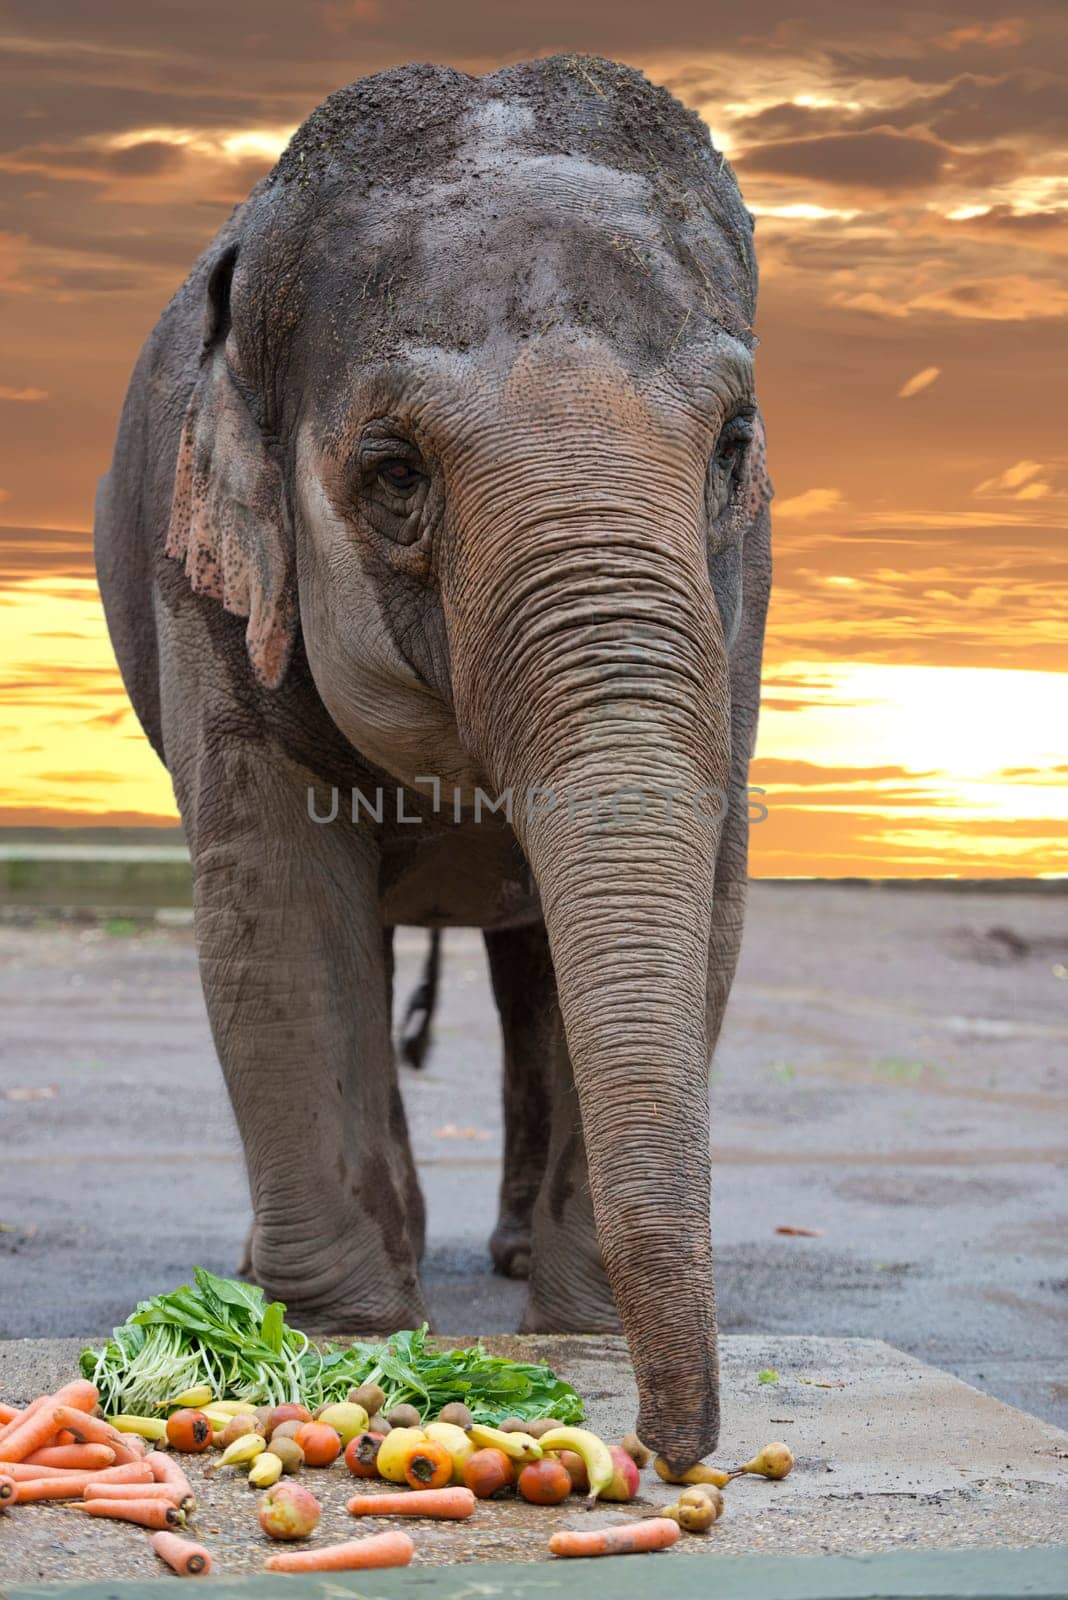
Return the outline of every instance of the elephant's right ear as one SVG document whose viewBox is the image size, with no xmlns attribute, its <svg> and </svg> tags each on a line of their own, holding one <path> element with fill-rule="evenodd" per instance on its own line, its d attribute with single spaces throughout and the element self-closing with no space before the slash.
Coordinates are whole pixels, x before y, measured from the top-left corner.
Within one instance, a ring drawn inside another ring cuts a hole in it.
<svg viewBox="0 0 1068 1600">
<path fill-rule="evenodd" d="M 246 647 L 257 678 L 266 688 L 277 688 L 286 673 L 298 622 L 293 544 L 287 516 L 282 475 L 236 383 L 231 368 L 234 351 L 230 331 L 230 289 L 238 251 L 236 244 L 222 252 L 208 278 L 204 339 L 200 369 L 183 423 L 165 548 L 168 555 L 182 561 L 193 590 L 219 600 L 227 611 L 247 618 Z"/>
</svg>

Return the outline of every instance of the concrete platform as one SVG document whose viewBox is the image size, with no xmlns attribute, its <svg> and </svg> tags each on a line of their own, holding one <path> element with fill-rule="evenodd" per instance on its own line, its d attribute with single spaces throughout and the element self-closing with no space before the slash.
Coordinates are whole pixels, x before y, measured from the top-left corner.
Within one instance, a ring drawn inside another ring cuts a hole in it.
<svg viewBox="0 0 1068 1600">
<path fill-rule="evenodd" d="M 735 1466 L 773 1437 L 788 1440 L 798 1464 L 780 1485 L 746 1478 L 729 1486 L 727 1516 L 707 1537 L 688 1537 L 656 1566 L 658 1591 L 669 1559 L 678 1595 L 707 1582 L 690 1563 L 723 1557 L 776 1557 L 759 1571 L 783 1570 L 779 1588 L 749 1578 L 746 1593 L 770 1600 L 779 1595 L 1027 1594 L 1054 1595 L 1068 1591 L 1068 1571 L 1049 1588 L 1064 1553 L 1053 1549 L 1023 1577 L 982 1579 L 987 1587 L 905 1587 L 900 1566 L 884 1567 L 883 1588 L 853 1573 L 858 1587 L 790 1588 L 785 1579 L 812 1570 L 780 1558 L 910 1551 L 1051 1547 L 1068 1541 L 1068 1435 L 876 1340 L 729 1337 L 722 1342 L 726 1424 L 717 1462 Z M 14 1509 L 0 1520 L 0 1595 L 21 1595 L 23 1586 L 50 1582 L 107 1580 L 94 1594 L 150 1594 L 145 1584 L 161 1572 L 141 1531 L 85 1519 L 57 1504 Z M 411 1523 L 419 1568 L 457 1563 L 535 1563 L 546 1558 L 548 1535 L 557 1527 L 618 1522 L 666 1504 L 675 1493 L 648 1471 L 636 1506 L 585 1513 L 577 1502 L 546 1509 L 515 1501 L 486 1503 L 467 1524 Z M 494 1352 L 550 1363 L 585 1396 L 591 1427 L 613 1440 L 633 1426 L 636 1402 L 625 1346 L 615 1337 L 499 1337 L 485 1340 Z M 255 1496 L 241 1477 L 205 1479 L 197 1458 L 186 1458 L 201 1500 L 194 1532 L 213 1550 L 220 1579 L 260 1571 L 269 1547 L 254 1518 Z M 0 1343 L 0 1394 L 18 1403 L 69 1378 L 76 1369 L 79 1342 L 23 1340 Z M 304 1474 L 325 1507 L 318 1537 L 325 1543 L 353 1535 L 354 1525 L 343 1508 L 353 1482 L 343 1467 Z M 480 1567 L 477 1594 L 539 1593 L 537 1573 L 521 1584 L 506 1575 L 483 1581 Z M 426 1592 L 422 1587 L 358 1584 L 347 1590 L 331 1578 L 332 1592 L 388 1595 Z M 719 1580 L 748 1564 L 716 1562 L 714 1591 L 720 1600 L 736 1591 Z M 604 1567 L 577 1563 L 567 1568 L 569 1590 L 575 1573 Z M 619 1568 L 648 1574 L 648 1564 L 621 1562 Z M 760 1383 L 759 1372 L 775 1368 L 778 1382 Z M 420 1573 L 389 1575 L 411 1586 Z M 617 1594 L 640 1593 L 614 1584 Z"/>
</svg>

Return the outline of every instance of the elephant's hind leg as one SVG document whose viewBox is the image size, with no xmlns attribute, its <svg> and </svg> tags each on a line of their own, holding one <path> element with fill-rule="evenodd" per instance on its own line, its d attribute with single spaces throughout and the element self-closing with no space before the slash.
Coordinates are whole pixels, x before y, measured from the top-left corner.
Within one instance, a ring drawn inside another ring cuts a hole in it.
<svg viewBox="0 0 1068 1600">
<path fill-rule="evenodd" d="M 505 1045 L 504 1107 L 505 1144 L 499 1220 L 490 1245 L 499 1269 L 515 1276 L 530 1276 L 530 1289 L 524 1327 L 529 1331 L 617 1331 L 620 1325 L 597 1242 L 579 1107 L 558 1004 L 554 972 L 545 928 L 541 926 L 487 934 L 486 941 Z"/>
<path fill-rule="evenodd" d="M 253 1207 L 249 1270 L 269 1295 L 286 1301 L 297 1320 L 337 1329 L 412 1326 L 425 1317 L 406 1202 L 411 1175 L 401 1147 L 406 1138 L 390 1047 L 386 980 L 377 893 L 378 857 L 374 836 L 338 822 L 317 827 L 306 810 L 306 777 L 280 755 L 235 742 L 218 745 L 210 758 L 177 775 L 176 788 L 190 840 L 194 871 L 196 930 L 202 980 L 214 1037 L 244 1145 Z"/>
<path fill-rule="evenodd" d="M 530 1273 L 532 1213 L 545 1169 L 550 1127 L 550 1057 L 556 1000 L 555 984 L 544 925 L 486 932 L 485 940 L 494 995 L 502 1027 L 504 1148 L 498 1219 L 489 1244 L 496 1271 L 506 1276 L 525 1279 Z"/>
</svg>

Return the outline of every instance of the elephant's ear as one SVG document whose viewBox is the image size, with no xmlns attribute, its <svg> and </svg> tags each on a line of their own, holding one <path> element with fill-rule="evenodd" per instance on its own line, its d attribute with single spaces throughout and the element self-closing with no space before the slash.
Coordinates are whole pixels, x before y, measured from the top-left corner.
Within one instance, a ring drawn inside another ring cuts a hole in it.
<svg viewBox="0 0 1068 1600">
<path fill-rule="evenodd" d="M 238 250 L 232 245 L 219 258 L 209 274 L 204 339 L 200 369 L 183 423 L 165 548 L 168 555 L 182 561 L 193 590 L 219 600 L 228 612 L 248 618 L 245 641 L 256 677 L 266 688 L 277 688 L 285 675 L 297 627 L 295 565 L 281 470 L 269 452 L 261 432 L 237 386 L 230 366 L 235 353 L 230 331 L 230 288 Z"/>
<path fill-rule="evenodd" d="M 754 422 L 753 437 L 746 455 L 745 480 L 743 486 L 743 514 L 745 523 L 749 525 L 771 501 L 774 491 L 768 472 L 766 435 L 762 415 L 758 410 Z"/>
</svg>

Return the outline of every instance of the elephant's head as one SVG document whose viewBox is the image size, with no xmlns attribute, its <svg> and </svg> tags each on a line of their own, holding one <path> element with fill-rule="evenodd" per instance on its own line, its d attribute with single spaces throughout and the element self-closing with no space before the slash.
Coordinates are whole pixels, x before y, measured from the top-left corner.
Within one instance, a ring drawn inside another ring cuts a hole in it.
<svg viewBox="0 0 1068 1600">
<path fill-rule="evenodd" d="M 334 96 L 308 120 L 206 265 L 207 326 L 200 376 L 188 408 L 169 544 L 199 586 L 248 619 L 248 653 L 266 689 L 281 682 L 298 622 L 318 692 L 337 725 L 359 750 L 400 779 L 514 790 L 514 824 L 541 892 L 579 1094 L 601 1250 L 638 1373 L 641 1436 L 683 1465 L 714 1446 L 718 1425 L 715 1311 L 711 1261 L 705 996 L 718 808 L 731 765 L 727 651 L 743 609 L 746 532 L 766 506 L 761 427 L 753 392 L 754 265 L 749 214 L 700 120 L 632 70 L 589 58 L 556 58 L 473 78 L 440 68 L 407 68 L 360 82 Z M 615 815 L 592 826 L 588 803 L 612 794 Z"/>
</svg>

